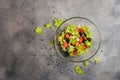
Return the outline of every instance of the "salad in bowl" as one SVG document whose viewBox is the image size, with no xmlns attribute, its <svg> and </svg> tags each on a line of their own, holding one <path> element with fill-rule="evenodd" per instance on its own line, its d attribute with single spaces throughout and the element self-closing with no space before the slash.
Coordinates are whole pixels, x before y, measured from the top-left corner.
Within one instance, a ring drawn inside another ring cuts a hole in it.
<svg viewBox="0 0 120 80">
<path fill-rule="evenodd" d="M 64 21 L 59 27 L 56 32 L 54 39 L 54 43 L 56 51 L 58 52 L 63 59 L 74 62 L 79 62 L 87 60 L 93 57 L 97 52 L 100 46 L 100 35 L 99 31 L 97 27 L 93 22 L 88 19 L 81 17 L 74 17 L 70 18 Z"/>
</svg>

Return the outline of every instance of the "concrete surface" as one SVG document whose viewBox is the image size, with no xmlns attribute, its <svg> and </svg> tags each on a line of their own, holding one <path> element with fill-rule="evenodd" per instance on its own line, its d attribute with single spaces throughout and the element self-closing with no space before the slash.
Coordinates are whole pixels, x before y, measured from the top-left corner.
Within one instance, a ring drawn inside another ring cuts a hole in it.
<svg viewBox="0 0 120 80">
<path fill-rule="evenodd" d="M 120 0 L 0 0 L 0 80 L 120 80 L 120 35 Z M 96 56 L 100 59 L 100 62 L 96 65 L 92 62 L 88 67 L 84 67 L 82 63 L 72 63 L 64 61 L 58 56 L 54 50 L 54 48 L 49 45 L 49 41 L 52 40 L 55 32 L 55 28 L 54 30 L 49 29 L 45 30 L 44 31 L 42 35 L 35 35 L 33 31 L 36 25 L 40 26 L 41 27 L 47 22 L 51 21 L 56 17 L 63 19 L 63 20 L 74 16 L 80 16 L 85 17 L 91 20 L 96 23 L 101 33 L 102 42 L 101 47 L 98 52 Z M 79 65 L 83 67 L 84 73 L 82 76 L 78 76 L 73 70 L 76 65 Z"/>
</svg>

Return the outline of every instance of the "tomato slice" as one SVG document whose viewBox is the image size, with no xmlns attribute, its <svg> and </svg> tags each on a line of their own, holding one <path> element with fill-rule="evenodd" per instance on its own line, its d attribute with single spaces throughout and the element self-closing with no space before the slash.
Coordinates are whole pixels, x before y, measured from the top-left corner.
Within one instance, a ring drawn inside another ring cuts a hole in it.
<svg viewBox="0 0 120 80">
<path fill-rule="evenodd" d="M 84 50 L 88 47 L 85 45 L 83 45 L 82 48 Z"/>
<path fill-rule="evenodd" d="M 67 32 L 65 35 L 65 38 L 69 38 L 70 36 L 69 32 L 68 34 Z"/>
<path fill-rule="evenodd" d="M 63 47 L 66 47 L 64 48 L 68 47 L 68 43 L 67 42 L 63 42 Z"/>
<path fill-rule="evenodd" d="M 80 33 L 83 33 L 83 29 L 79 28 L 75 29 Z"/>
<path fill-rule="evenodd" d="M 79 41 L 76 41 L 75 46 L 79 46 L 80 45 Z"/>
</svg>

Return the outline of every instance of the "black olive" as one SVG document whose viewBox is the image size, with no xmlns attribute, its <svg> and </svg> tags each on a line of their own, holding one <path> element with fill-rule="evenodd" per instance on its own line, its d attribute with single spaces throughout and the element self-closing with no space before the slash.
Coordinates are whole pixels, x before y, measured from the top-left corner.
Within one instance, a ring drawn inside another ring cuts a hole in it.
<svg viewBox="0 0 120 80">
<path fill-rule="evenodd" d="M 91 41 L 91 38 L 87 38 L 88 41 Z"/>
<path fill-rule="evenodd" d="M 85 36 L 86 36 L 85 32 L 84 35 Z"/>
<path fill-rule="evenodd" d="M 66 42 L 70 43 L 69 42 L 69 39 L 67 38 L 66 37 Z"/>
<path fill-rule="evenodd" d="M 86 40 L 81 41 L 84 43 L 85 43 Z"/>
<path fill-rule="evenodd" d="M 71 46 L 75 46 L 71 43 L 70 44 Z"/>
<path fill-rule="evenodd" d="M 83 37 L 87 35 L 84 33 L 79 33 L 79 35 Z"/>
<path fill-rule="evenodd" d="M 80 36 L 82 36 L 82 33 L 79 33 Z"/>
<path fill-rule="evenodd" d="M 65 57 L 69 57 L 69 53 L 67 52 L 65 52 L 64 55 Z"/>
</svg>

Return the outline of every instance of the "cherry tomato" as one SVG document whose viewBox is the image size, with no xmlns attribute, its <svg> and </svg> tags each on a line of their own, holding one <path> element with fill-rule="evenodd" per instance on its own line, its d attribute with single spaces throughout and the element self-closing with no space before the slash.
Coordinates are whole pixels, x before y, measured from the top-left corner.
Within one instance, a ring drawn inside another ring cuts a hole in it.
<svg viewBox="0 0 120 80">
<path fill-rule="evenodd" d="M 82 48 L 84 50 L 88 47 L 85 45 L 83 45 Z"/>
<path fill-rule="evenodd" d="M 79 41 L 76 41 L 75 46 L 79 46 L 80 45 Z"/>
<path fill-rule="evenodd" d="M 74 50 L 73 53 L 75 55 L 77 55 L 77 50 Z"/>
<path fill-rule="evenodd" d="M 83 38 L 81 36 L 79 39 L 80 44 L 83 40 Z"/>
<path fill-rule="evenodd" d="M 79 28 L 75 29 L 80 33 L 83 33 L 83 29 Z"/>
<path fill-rule="evenodd" d="M 68 47 L 68 43 L 67 42 L 63 42 L 63 47 L 66 47 L 64 48 Z"/>
<path fill-rule="evenodd" d="M 65 38 L 69 38 L 70 36 L 69 32 L 68 34 L 67 32 L 65 35 Z"/>
</svg>

